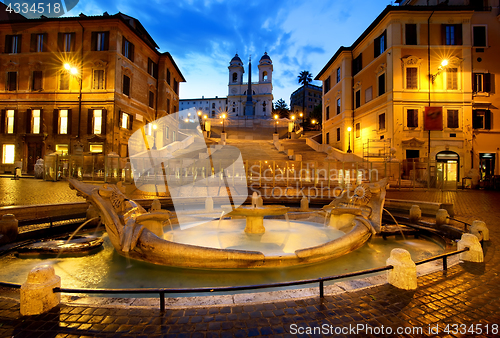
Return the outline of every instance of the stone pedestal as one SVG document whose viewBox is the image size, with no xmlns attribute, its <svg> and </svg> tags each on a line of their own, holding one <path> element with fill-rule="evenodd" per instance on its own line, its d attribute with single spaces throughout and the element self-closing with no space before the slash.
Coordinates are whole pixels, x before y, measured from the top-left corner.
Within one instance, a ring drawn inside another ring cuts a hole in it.
<svg viewBox="0 0 500 338">
<path fill-rule="evenodd" d="M 20 311 L 23 316 L 34 315 L 38 315 L 48 311 L 60 303 L 60 293 L 54 293 L 52 288 L 61 287 L 61 278 L 55 274 L 54 267 L 47 265 L 43 265 L 33 268 L 29 273 L 26 282 L 21 286 L 20 295 L 21 304 L 20 305 Z"/>
<path fill-rule="evenodd" d="M 265 228 L 263 225 L 263 216 L 246 216 L 246 226 L 244 231 L 247 233 L 254 234 L 261 234 L 265 233 Z"/>
<path fill-rule="evenodd" d="M 309 200 L 305 197 L 304 196 L 301 200 L 300 205 L 300 210 L 303 211 L 308 211 L 309 209 Z"/>
<path fill-rule="evenodd" d="M 450 223 L 449 222 L 448 218 L 449 216 L 448 211 L 444 209 L 439 209 L 436 214 L 436 225 L 441 225 Z"/>
<path fill-rule="evenodd" d="M 3 215 L 0 221 L 0 243 L 8 243 L 13 242 L 16 238 L 18 234 L 18 221 L 13 214 L 7 214 Z"/>
<path fill-rule="evenodd" d="M 389 257 L 386 262 L 387 265 L 392 265 L 393 269 L 388 271 L 387 275 L 388 283 L 398 288 L 406 290 L 413 290 L 417 288 L 417 277 L 416 266 L 414 262 L 412 261 L 410 253 L 406 250 L 400 248 L 396 248 L 391 251 L 390 257 Z"/>
<path fill-rule="evenodd" d="M 457 244 L 457 250 L 461 250 L 467 247 L 469 250 L 459 255 L 459 259 L 464 261 L 473 262 L 483 262 L 484 256 L 482 248 L 478 238 L 472 234 L 463 234 L 460 241 Z"/>
<path fill-rule="evenodd" d="M 477 220 L 474 220 L 472 224 L 470 229 L 470 233 L 476 235 L 479 239 L 482 234 L 482 239 L 485 241 L 489 241 L 489 230 L 486 226 L 485 222 Z"/>
<path fill-rule="evenodd" d="M 410 214 L 409 217 L 411 222 L 413 223 L 417 223 L 421 218 L 421 210 L 419 206 L 417 205 L 412 205 L 410 210 Z"/>
<path fill-rule="evenodd" d="M 273 133 L 273 142 L 278 141 L 279 141 L 279 134 L 277 133 Z"/>
</svg>

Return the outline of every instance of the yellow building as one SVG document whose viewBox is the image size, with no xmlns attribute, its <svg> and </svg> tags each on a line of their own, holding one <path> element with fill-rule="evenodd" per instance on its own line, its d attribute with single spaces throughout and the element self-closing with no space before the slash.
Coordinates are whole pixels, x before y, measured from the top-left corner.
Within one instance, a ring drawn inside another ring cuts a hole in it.
<svg viewBox="0 0 500 338">
<path fill-rule="evenodd" d="M 23 171 L 32 172 L 36 159 L 52 152 L 75 154 L 82 153 L 115 153 L 123 157 L 128 155 L 128 138 L 135 130 L 160 117 L 178 111 L 179 103 L 179 83 L 186 81 L 169 53 L 159 53 L 157 45 L 138 20 L 121 13 L 110 15 L 106 13 L 102 16 L 57 18 L 21 19 L 0 22 L 0 130 L 0 172 L 12 172 L 16 163 L 22 162 Z"/>
<path fill-rule="evenodd" d="M 399 1 L 401 6 L 388 6 L 350 47 L 340 47 L 315 79 L 323 81 L 323 143 L 347 152 L 349 150 L 369 161 L 397 159 L 402 162 L 402 178 L 411 178 L 414 161 L 421 174 L 429 177 L 431 184 L 443 179 L 453 182 L 461 182 L 461 178 L 471 175 L 480 167 L 482 177 L 499 173 L 498 158 L 500 119 L 493 118 L 500 103 L 497 98 L 494 73 L 500 68 L 497 59 L 500 37 L 497 18 L 498 0 L 494 0 L 495 11 L 484 4 L 461 6 L 462 1 L 452 1 L 436 6 L 425 6 L 429 1 Z"/>
</svg>

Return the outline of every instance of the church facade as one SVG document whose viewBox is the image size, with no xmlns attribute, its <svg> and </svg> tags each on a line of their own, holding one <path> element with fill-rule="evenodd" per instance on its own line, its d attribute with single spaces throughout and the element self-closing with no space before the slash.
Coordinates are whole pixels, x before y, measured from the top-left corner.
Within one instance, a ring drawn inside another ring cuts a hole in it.
<svg viewBox="0 0 500 338">
<path fill-rule="evenodd" d="M 273 88 L 272 83 L 273 64 L 271 59 L 266 52 L 261 58 L 258 65 L 258 81 L 252 82 L 251 59 L 249 61 L 247 82 L 244 82 L 244 69 L 243 62 L 237 54 L 233 57 L 228 68 L 229 72 L 228 95 L 227 99 L 228 103 L 228 114 L 233 118 L 241 118 L 245 117 L 260 118 L 272 118 L 272 107 L 273 96 L 272 92 Z"/>
</svg>

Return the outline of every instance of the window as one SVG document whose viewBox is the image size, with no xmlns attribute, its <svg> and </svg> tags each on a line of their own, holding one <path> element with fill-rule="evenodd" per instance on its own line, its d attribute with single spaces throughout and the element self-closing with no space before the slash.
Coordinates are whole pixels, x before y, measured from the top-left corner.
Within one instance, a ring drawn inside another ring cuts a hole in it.
<svg viewBox="0 0 500 338">
<path fill-rule="evenodd" d="M 109 48 L 109 32 L 92 32 L 91 41 L 91 45 L 93 51 L 107 51 Z"/>
<path fill-rule="evenodd" d="M 265 82 L 268 81 L 268 75 L 267 71 L 264 71 L 262 75 L 263 75 L 262 80 L 263 81 Z"/>
<path fill-rule="evenodd" d="M 336 108 L 337 112 L 336 112 L 338 116 L 340 114 L 341 110 L 341 99 L 339 99 L 341 98 L 337 99 L 337 104 Z"/>
<path fill-rule="evenodd" d="M 178 95 L 179 93 L 179 84 L 177 80 L 175 78 L 174 81 L 174 88 L 173 88 L 175 93 Z"/>
<path fill-rule="evenodd" d="M 56 152 L 61 152 L 63 154 L 68 154 L 68 150 L 69 150 L 68 144 L 56 144 L 55 148 Z"/>
<path fill-rule="evenodd" d="M 95 110 L 90 109 L 88 112 L 88 118 L 87 133 L 90 134 L 100 135 L 106 133 L 106 113 L 107 113 L 106 109 L 93 109 Z"/>
<path fill-rule="evenodd" d="M 328 120 L 330 119 L 330 111 L 329 106 L 326 106 L 325 119 Z"/>
<path fill-rule="evenodd" d="M 475 93 L 482 92 L 486 92 L 486 93 L 490 92 L 491 88 L 490 79 L 490 73 L 473 73 L 473 90 Z"/>
<path fill-rule="evenodd" d="M 450 128 L 458 128 L 459 126 L 458 114 L 458 110 L 447 110 L 447 127 Z"/>
<path fill-rule="evenodd" d="M 31 37 L 31 44 L 30 51 L 33 52 L 46 52 L 47 50 L 47 37 L 48 37 L 47 33 L 43 33 L 41 34 L 32 34 Z"/>
<path fill-rule="evenodd" d="M 33 71 L 32 74 L 32 87 L 31 85 L 32 91 L 37 91 L 42 90 L 42 71 Z"/>
<path fill-rule="evenodd" d="M 155 96 L 153 92 L 151 91 L 149 91 L 149 107 L 154 108 L 154 96 Z"/>
<path fill-rule="evenodd" d="M 361 104 L 361 91 L 360 89 L 355 92 L 355 108 L 359 108 Z"/>
<path fill-rule="evenodd" d="M 417 77 L 418 72 L 418 68 L 414 67 L 407 67 L 406 70 L 406 89 L 418 89 L 418 75 Z"/>
<path fill-rule="evenodd" d="M 405 44 L 408 45 L 417 45 L 417 25 L 415 24 L 405 24 Z"/>
<path fill-rule="evenodd" d="M 473 129 L 491 129 L 491 114 L 490 110 L 473 110 Z"/>
<path fill-rule="evenodd" d="M 384 31 L 381 35 L 374 40 L 374 56 L 375 58 L 382 54 L 386 49 L 386 31 Z"/>
<path fill-rule="evenodd" d="M 169 69 L 167 69 L 167 82 L 170 86 L 171 84 L 171 73 Z"/>
<path fill-rule="evenodd" d="M 378 77 L 378 96 L 385 94 L 385 73 L 384 73 L 380 75 Z"/>
<path fill-rule="evenodd" d="M 127 58 L 133 62 L 134 60 L 134 45 L 124 37 L 122 39 L 122 54 Z"/>
<path fill-rule="evenodd" d="M 129 77 L 126 75 L 124 75 L 123 78 L 123 86 L 122 91 L 124 95 L 129 96 L 130 96 L 130 77 Z"/>
<path fill-rule="evenodd" d="M 9 134 L 13 134 L 14 133 L 15 123 L 15 110 L 6 110 L 5 125 L 5 133 Z"/>
<path fill-rule="evenodd" d="M 40 133 L 41 119 L 41 110 L 37 109 L 33 109 L 35 110 L 31 110 L 31 119 L 30 124 L 31 130 L 30 128 L 31 133 L 35 134 L 39 134 Z"/>
<path fill-rule="evenodd" d="M 418 126 L 418 109 L 408 109 L 407 112 L 407 127 L 410 128 L 417 128 Z"/>
<path fill-rule="evenodd" d="M 336 70 L 336 83 L 339 83 L 341 78 L 341 70 L 339 66 Z"/>
<path fill-rule="evenodd" d="M 486 26 L 473 26 L 473 46 L 478 47 L 487 47 L 487 37 Z"/>
<path fill-rule="evenodd" d="M 331 78 L 329 77 L 325 80 L 324 85 L 324 91 L 325 95 L 330 89 L 331 85 Z"/>
<path fill-rule="evenodd" d="M 336 136 L 337 142 L 340 141 L 341 137 L 340 132 L 341 134 L 340 128 L 337 128 L 336 131 Z"/>
<path fill-rule="evenodd" d="M 8 72 L 7 75 L 7 79 L 6 90 L 9 91 L 16 91 L 17 89 L 17 72 Z"/>
<path fill-rule="evenodd" d="M 75 50 L 75 33 L 59 33 L 58 36 L 58 47 L 60 52 L 74 52 Z"/>
<path fill-rule="evenodd" d="M 69 128 L 69 117 L 68 110 L 62 109 L 58 111 L 58 126 L 57 131 L 58 129 L 58 134 L 68 134 Z"/>
<path fill-rule="evenodd" d="M 383 113 L 378 116 L 378 130 L 381 131 L 386 129 L 386 126 L 385 113 Z"/>
<path fill-rule="evenodd" d="M 69 82 L 70 76 L 69 74 L 65 72 L 61 72 L 60 74 L 59 89 L 62 90 L 69 90 Z"/>
<path fill-rule="evenodd" d="M 2 161 L 3 164 L 14 164 L 15 154 L 15 145 L 13 144 L 3 144 Z"/>
<path fill-rule="evenodd" d="M 448 68 L 446 69 L 447 89 L 450 90 L 454 90 L 458 89 L 458 69 L 456 68 Z"/>
<path fill-rule="evenodd" d="M 360 123 L 356 123 L 355 128 L 355 137 L 358 138 L 360 137 Z"/>
<path fill-rule="evenodd" d="M 93 73 L 93 89 L 105 89 L 105 85 L 104 70 L 94 70 Z"/>
<path fill-rule="evenodd" d="M 443 44 L 446 45 L 462 45 L 462 25 L 460 24 L 446 24 L 442 25 L 442 30 Z"/>
<path fill-rule="evenodd" d="M 120 123 L 120 127 L 124 129 L 132 130 L 133 124 L 133 116 L 127 113 L 123 112 L 121 112 Z"/>
<path fill-rule="evenodd" d="M 158 78 L 158 65 L 149 58 L 148 59 L 148 74 L 150 75 L 156 79 Z"/>
<path fill-rule="evenodd" d="M 21 47 L 22 35 L 6 35 L 5 48 L 5 53 L 13 54 L 20 53 L 21 53 Z"/>
<path fill-rule="evenodd" d="M 353 61 L 353 75 L 357 74 L 358 72 L 362 70 L 362 53 L 360 53 L 358 57 L 356 57 Z"/>
<path fill-rule="evenodd" d="M 103 145 L 101 144 L 91 144 L 90 147 L 90 152 L 93 153 L 102 153 L 103 151 Z"/>
<path fill-rule="evenodd" d="M 365 90 L 365 103 L 368 102 L 372 100 L 372 88 L 371 86 Z"/>
</svg>

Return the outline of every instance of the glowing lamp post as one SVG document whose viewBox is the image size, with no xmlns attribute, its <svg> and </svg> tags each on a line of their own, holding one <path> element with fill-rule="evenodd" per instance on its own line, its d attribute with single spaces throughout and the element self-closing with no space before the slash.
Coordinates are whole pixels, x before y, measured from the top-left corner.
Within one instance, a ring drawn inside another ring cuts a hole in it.
<svg viewBox="0 0 500 338">
<path fill-rule="evenodd" d="M 80 122 L 81 116 L 82 96 L 82 89 L 83 81 L 81 72 L 80 75 L 77 68 L 72 66 L 68 63 L 65 63 L 63 66 L 66 71 L 77 79 L 79 83 L 79 99 L 78 120 L 78 127 L 77 136 L 79 139 L 80 131 Z M 82 73 L 83 71 L 83 63 L 81 67 Z"/>
<path fill-rule="evenodd" d="M 278 132 L 277 128 L 278 120 L 278 115 L 276 114 L 274 115 L 275 123 L 275 133 L 277 134 Z"/>
<path fill-rule="evenodd" d="M 349 127 L 347 128 L 348 132 L 348 148 L 347 153 L 352 153 L 350 146 L 351 132 L 351 127 Z"/>
<path fill-rule="evenodd" d="M 226 118 L 227 117 L 225 113 L 224 112 L 221 116 L 223 126 L 222 133 L 225 133 L 225 123 L 224 121 Z"/>
<path fill-rule="evenodd" d="M 153 145 L 152 150 L 156 150 L 157 149 L 156 146 L 156 135 L 157 125 L 155 124 L 152 125 L 153 133 Z"/>
<path fill-rule="evenodd" d="M 301 124 L 302 123 L 303 125 L 304 120 L 304 116 L 303 112 L 300 112 L 299 115 L 302 120 Z"/>
<path fill-rule="evenodd" d="M 203 131 L 207 130 L 206 129 L 206 125 L 205 127 L 206 120 L 208 116 L 206 114 L 204 115 L 203 116 Z"/>
</svg>

